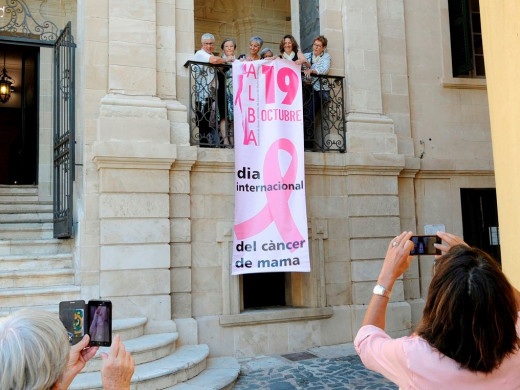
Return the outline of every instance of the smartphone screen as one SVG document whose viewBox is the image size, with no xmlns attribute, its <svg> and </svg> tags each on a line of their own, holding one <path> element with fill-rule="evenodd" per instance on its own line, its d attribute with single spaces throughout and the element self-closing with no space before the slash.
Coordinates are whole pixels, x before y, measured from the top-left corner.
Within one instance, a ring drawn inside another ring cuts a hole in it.
<svg viewBox="0 0 520 390">
<path fill-rule="evenodd" d="M 70 345 L 73 345 L 80 341 L 83 337 L 85 333 L 85 328 L 86 310 L 85 301 L 81 300 L 76 301 L 64 301 L 59 303 L 59 315 L 60 319 L 67 331 Z"/>
<path fill-rule="evenodd" d="M 112 322 L 112 306 L 111 301 L 101 300 L 90 300 L 88 303 L 88 312 L 89 324 L 88 333 L 90 336 L 90 346 L 111 346 Z"/>
<path fill-rule="evenodd" d="M 416 236 L 412 236 L 410 240 L 414 243 L 414 247 L 410 253 L 412 255 L 440 255 L 441 251 L 435 248 L 434 243 L 441 243 L 442 241 L 439 236 L 433 235 L 420 235 Z"/>
</svg>

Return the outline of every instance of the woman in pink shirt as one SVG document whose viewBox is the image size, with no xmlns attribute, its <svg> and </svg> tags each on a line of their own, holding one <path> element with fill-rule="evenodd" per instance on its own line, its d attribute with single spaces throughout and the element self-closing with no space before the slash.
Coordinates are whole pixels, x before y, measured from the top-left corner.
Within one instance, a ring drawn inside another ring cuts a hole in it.
<svg viewBox="0 0 520 390">
<path fill-rule="evenodd" d="M 436 390 L 491 389 L 499 390 L 520 389 L 520 294 L 508 281 L 495 260 L 481 250 L 469 247 L 461 238 L 448 233 L 438 232 L 445 244 L 434 244 L 439 249 L 446 253 L 435 262 L 431 281 L 421 322 L 412 336 L 393 339 L 384 332 L 386 310 L 391 290 L 395 281 L 409 266 L 413 258 L 409 254 L 413 246 L 410 232 L 404 232 L 390 242 L 377 284 L 367 310 L 363 324 L 354 341 L 356 349 L 366 367 L 380 373 L 404 389 Z"/>
</svg>

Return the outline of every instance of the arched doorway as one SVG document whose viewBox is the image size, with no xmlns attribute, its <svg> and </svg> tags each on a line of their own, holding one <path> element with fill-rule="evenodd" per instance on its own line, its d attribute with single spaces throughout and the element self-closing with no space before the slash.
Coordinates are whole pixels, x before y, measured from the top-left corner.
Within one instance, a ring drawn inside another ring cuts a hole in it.
<svg viewBox="0 0 520 390">
<path fill-rule="evenodd" d="M 54 238 L 72 237 L 73 198 L 75 131 L 75 45 L 72 35 L 70 21 L 61 31 L 53 21 L 41 21 L 32 15 L 31 10 L 37 8 L 41 14 L 43 4 L 38 8 L 38 2 L 26 2 L 22 0 L 0 0 L 0 50 L 4 50 L 6 62 L 8 57 L 13 69 L 19 69 L 18 76 L 19 81 L 14 84 L 10 106 L 0 107 L 1 118 L 5 118 L 5 127 L 0 127 L 0 134 L 4 132 L 9 142 L 0 148 L 7 150 L 7 157 L 0 161 L 0 184 L 16 185 L 41 184 L 43 171 L 47 179 L 47 197 L 53 197 Z M 57 19 L 62 19 L 58 11 Z"/>
</svg>

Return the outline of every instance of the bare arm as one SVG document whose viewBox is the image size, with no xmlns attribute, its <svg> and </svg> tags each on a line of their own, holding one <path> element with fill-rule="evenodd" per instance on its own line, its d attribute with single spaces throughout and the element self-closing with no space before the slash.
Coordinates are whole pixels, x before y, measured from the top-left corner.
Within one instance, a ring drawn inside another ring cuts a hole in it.
<svg viewBox="0 0 520 390">
<path fill-rule="evenodd" d="M 403 232 L 391 241 L 388 247 L 381 271 L 378 278 L 377 283 L 385 287 L 387 291 L 391 291 L 397 278 L 405 272 L 413 259 L 409 254 L 413 247 L 413 243 L 410 239 L 413 233 L 411 232 Z M 373 325 L 385 330 L 385 323 L 386 311 L 389 299 L 385 297 L 373 294 L 363 321 L 363 326 L 368 325 Z M 398 243 L 396 246 L 393 245 L 394 241 Z"/>
<path fill-rule="evenodd" d="M 231 62 L 231 57 L 228 57 L 224 58 L 211 55 L 209 59 L 209 63 L 214 64 L 222 64 L 227 62 Z M 227 59 L 229 58 L 229 60 Z"/>
</svg>

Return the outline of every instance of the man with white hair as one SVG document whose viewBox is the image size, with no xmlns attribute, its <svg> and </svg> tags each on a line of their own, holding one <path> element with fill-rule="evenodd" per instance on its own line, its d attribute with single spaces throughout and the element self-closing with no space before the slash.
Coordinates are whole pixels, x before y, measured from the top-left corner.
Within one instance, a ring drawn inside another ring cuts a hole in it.
<svg viewBox="0 0 520 390">
<path fill-rule="evenodd" d="M 216 130 L 210 129 L 210 119 L 212 104 L 215 99 L 215 93 L 216 87 L 213 92 L 210 87 L 214 83 L 215 75 L 215 68 L 201 65 L 193 64 L 191 69 L 194 73 L 196 88 L 196 104 L 195 108 L 196 112 L 196 124 L 199 131 L 198 140 L 201 145 L 216 145 Z M 191 61 L 210 63 L 214 65 L 233 61 L 234 57 L 221 57 L 213 55 L 213 50 L 215 42 L 214 36 L 209 33 L 204 33 L 201 37 L 202 48 L 197 51 Z"/>
</svg>

